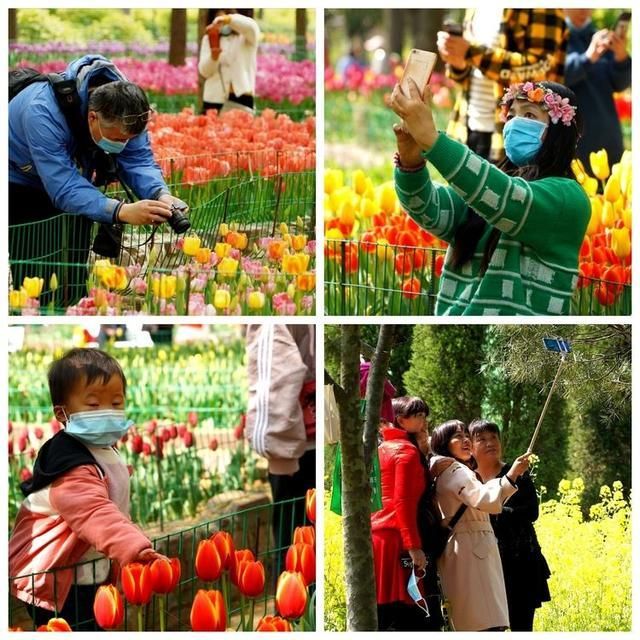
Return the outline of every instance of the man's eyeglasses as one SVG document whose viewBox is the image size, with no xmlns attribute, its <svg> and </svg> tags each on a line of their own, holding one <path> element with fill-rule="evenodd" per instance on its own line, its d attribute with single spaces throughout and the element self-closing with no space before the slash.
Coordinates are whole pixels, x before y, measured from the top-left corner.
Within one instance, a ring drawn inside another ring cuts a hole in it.
<svg viewBox="0 0 640 640">
<path fill-rule="evenodd" d="M 141 122 L 145 124 L 150 120 L 155 113 L 156 113 L 154 109 L 150 109 L 147 111 L 139 114 L 133 115 L 128 115 L 120 117 L 119 119 L 123 124 L 128 125 L 132 125 Z"/>
</svg>

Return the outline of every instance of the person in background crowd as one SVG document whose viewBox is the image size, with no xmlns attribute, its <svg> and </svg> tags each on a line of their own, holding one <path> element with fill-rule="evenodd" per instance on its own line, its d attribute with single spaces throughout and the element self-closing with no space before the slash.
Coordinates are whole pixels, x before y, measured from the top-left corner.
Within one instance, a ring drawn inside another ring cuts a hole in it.
<svg viewBox="0 0 640 640">
<path fill-rule="evenodd" d="M 578 143 L 578 157 L 588 167 L 590 152 L 606 149 L 610 165 L 619 161 L 623 152 L 623 136 L 613 97 L 614 93 L 622 91 L 631 86 L 631 58 L 627 52 L 627 31 L 617 31 L 605 28 L 597 30 L 591 19 L 593 9 L 565 9 L 566 21 L 570 32 L 565 71 L 566 84 L 574 91 L 583 120 L 583 133 Z"/>
</svg>

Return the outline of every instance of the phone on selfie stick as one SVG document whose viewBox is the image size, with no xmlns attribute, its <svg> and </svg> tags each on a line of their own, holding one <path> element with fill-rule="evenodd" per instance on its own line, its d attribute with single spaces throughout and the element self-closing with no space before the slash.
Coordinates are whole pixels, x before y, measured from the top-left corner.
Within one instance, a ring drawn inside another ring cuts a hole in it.
<svg viewBox="0 0 640 640">
<path fill-rule="evenodd" d="M 406 63 L 400 85 L 403 92 L 407 97 L 409 94 L 409 78 L 413 79 L 419 90 L 422 97 L 437 61 L 437 56 L 435 53 L 418 49 L 412 49 Z"/>
<path fill-rule="evenodd" d="M 612 29 L 616 36 L 622 39 L 626 38 L 631 18 L 631 12 L 623 12 L 617 18 Z"/>
</svg>

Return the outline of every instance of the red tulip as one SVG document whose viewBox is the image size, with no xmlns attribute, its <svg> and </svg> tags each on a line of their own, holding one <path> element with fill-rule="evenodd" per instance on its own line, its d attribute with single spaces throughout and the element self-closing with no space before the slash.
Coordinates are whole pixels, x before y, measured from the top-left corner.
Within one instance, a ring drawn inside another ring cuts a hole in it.
<svg viewBox="0 0 640 640">
<path fill-rule="evenodd" d="M 169 429 L 169 431 L 171 439 L 175 439 L 177 436 L 177 426 L 174 424 L 172 424 Z"/>
<path fill-rule="evenodd" d="M 241 561 L 237 569 L 238 581 L 238 588 L 242 594 L 250 598 L 254 598 L 261 594 L 264 590 L 265 584 L 265 571 L 262 562 L 258 561 Z"/>
<path fill-rule="evenodd" d="M 143 449 L 143 439 L 139 434 L 135 434 L 131 440 L 131 449 L 132 453 L 138 454 L 142 453 Z"/>
<path fill-rule="evenodd" d="M 232 537 L 228 532 L 222 531 L 217 531 L 211 538 L 218 550 L 222 565 L 223 570 L 229 570 L 234 559 L 234 551 L 235 549 Z"/>
<path fill-rule="evenodd" d="M 309 585 L 315 581 L 316 571 L 316 563 L 315 552 L 312 545 L 304 543 L 297 543 L 290 546 L 286 554 L 285 565 L 287 571 L 300 572 L 303 576 L 306 585 Z"/>
<path fill-rule="evenodd" d="M 62 618 L 51 618 L 46 625 L 41 625 L 35 630 L 38 632 L 71 632 L 72 630 L 69 624 Z M 19 629 L 21 631 L 23 630 Z"/>
<path fill-rule="evenodd" d="M 234 585 L 238 586 L 238 569 L 240 565 L 243 561 L 255 561 L 255 557 L 252 551 L 248 549 L 234 551 L 234 554 L 230 569 L 230 580 Z"/>
<path fill-rule="evenodd" d="M 278 579 L 275 598 L 277 609 L 281 616 L 288 619 L 298 619 L 303 615 L 307 605 L 308 593 L 302 574 L 295 572 L 285 571 L 280 574 Z"/>
<path fill-rule="evenodd" d="M 32 479 L 33 475 L 31 471 L 28 468 L 24 467 L 20 470 L 19 477 L 21 482 L 26 482 Z"/>
<path fill-rule="evenodd" d="M 305 498 L 305 505 L 306 517 L 310 522 L 315 523 L 316 515 L 316 488 L 311 489 L 307 490 Z"/>
<path fill-rule="evenodd" d="M 223 594 L 219 591 L 213 590 L 208 591 L 202 590 L 198 590 L 196 594 L 191 608 L 190 619 L 191 627 L 193 631 L 225 631 L 227 624 L 227 617 Z"/>
<path fill-rule="evenodd" d="M 287 620 L 279 616 L 266 615 L 258 623 L 255 631 L 260 631 L 289 632 L 293 631 L 291 623 Z"/>
<path fill-rule="evenodd" d="M 211 438 L 209 445 L 210 450 L 214 451 L 217 450 L 217 449 L 219 445 L 217 438 L 213 437 L 215 438 Z"/>
<path fill-rule="evenodd" d="M 198 415 L 195 411 L 191 411 L 188 415 L 188 421 L 191 426 L 194 427 L 198 424 Z"/>
<path fill-rule="evenodd" d="M 315 531 L 314 527 L 310 526 L 302 526 L 294 528 L 293 539 L 293 544 L 300 543 L 304 543 L 312 545 L 315 549 Z"/>
<path fill-rule="evenodd" d="M 219 579 L 222 571 L 222 561 L 216 544 L 210 538 L 199 542 L 196 554 L 195 563 L 195 570 L 199 579 L 205 582 L 212 582 Z"/>
<path fill-rule="evenodd" d="M 147 425 L 146 430 L 149 435 L 153 435 L 155 432 L 158 423 L 157 420 L 153 419 Z"/>
<path fill-rule="evenodd" d="M 153 561 L 150 566 L 150 572 L 152 591 L 157 594 L 164 594 L 169 593 L 175 589 L 179 581 L 181 573 L 180 558 L 175 558 L 165 559 L 161 558 Z"/>
<path fill-rule="evenodd" d="M 96 622 L 102 629 L 113 629 L 119 626 L 122 622 L 124 618 L 124 611 L 122 599 L 119 592 L 113 584 L 100 586 L 98 589 L 94 601 L 93 609 Z"/>
<path fill-rule="evenodd" d="M 182 436 L 183 443 L 186 448 L 190 448 L 193 444 L 194 440 L 192 432 L 186 431 L 183 437 Z"/>
<path fill-rule="evenodd" d="M 150 568 L 149 564 L 143 564 L 136 562 L 126 564 L 122 569 L 121 576 L 122 587 L 124 595 L 129 604 L 136 606 L 145 605 L 150 601 L 153 594 L 151 579 Z"/>
<path fill-rule="evenodd" d="M 42 428 L 38 427 L 37 426 L 34 430 L 34 434 L 36 438 L 36 439 L 40 440 L 42 439 L 44 434 Z"/>
</svg>

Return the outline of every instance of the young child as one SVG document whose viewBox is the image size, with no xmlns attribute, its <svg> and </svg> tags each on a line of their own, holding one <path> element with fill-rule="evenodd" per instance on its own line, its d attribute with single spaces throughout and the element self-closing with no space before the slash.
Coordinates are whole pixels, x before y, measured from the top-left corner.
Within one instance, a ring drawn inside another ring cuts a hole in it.
<svg viewBox="0 0 640 640">
<path fill-rule="evenodd" d="M 36 625 L 46 624 L 51 617 L 62 617 L 77 630 L 96 630 L 92 610 L 95 593 L 99 585 L 108 581 L 111 570 L 110 560 L 114 560 L 121 566 L 132 561 L 147 562 L 163 556 L 153 550 L 151 541 L 131 522 L 129 514 L 129 471 L 114 446 L 133 424 L 125 418 L 126 379 L 117 361 L 105 352 L 94 349 L 73 349 L 50 366 L 48 378 L 54 415 L 65 427 L 46 442 L 40 450 L 35 462 L 32 479 L 20 486 L 26 497 L 19 511 L 9 542 L 9 575 L 17 577 L 11 582 L 11 593 L 24 602 Z"/>
</svg>

